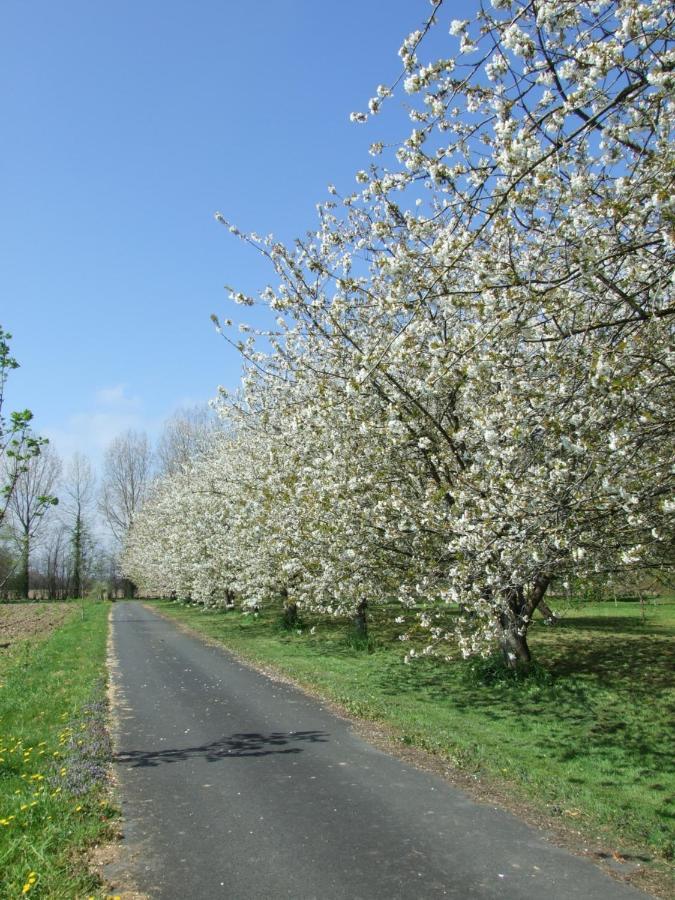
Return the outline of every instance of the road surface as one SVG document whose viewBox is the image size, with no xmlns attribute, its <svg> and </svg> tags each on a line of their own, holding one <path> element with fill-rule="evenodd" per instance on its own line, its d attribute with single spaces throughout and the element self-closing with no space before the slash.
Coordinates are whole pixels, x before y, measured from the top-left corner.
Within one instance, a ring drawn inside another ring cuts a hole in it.
<svg viewBox="0 0 675 900">
<path fill-rule="evenodd" d="M 607 877 L 592 864 L 553 845 L 544 836 L 507 813 L 473 801 L 437 777 L 415 769 L 367 744 L 342 720 L 299 691 L 242 665 L 225 651 L 185 633 L 138 602 L 124 602 L 113 606 L 113 683 L 117 692 L 116 769 L 122 799 L 124 840 L 121 860 L 107 872 L 115 878 L 125 873 L 153 900 L 269 900 L 359 900 L 430 898 L 499 898 L 503 900 L 637 900 L 646 896 Z"/>
</svg>

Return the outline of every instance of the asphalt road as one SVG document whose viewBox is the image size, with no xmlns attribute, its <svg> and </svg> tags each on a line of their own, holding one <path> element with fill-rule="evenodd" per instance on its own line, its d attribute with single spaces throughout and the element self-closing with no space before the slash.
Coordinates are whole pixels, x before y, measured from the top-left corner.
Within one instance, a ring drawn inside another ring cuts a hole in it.
<svg viewBox="0 0 675 900">
<path fill-rule="evenodd" d="M 179 631 L 169 622 L 135 602 L 115 604 L 113 616 L 114 682 L 117 691 L 116 768 L 122 798 L 125 834 L 121 861 L 108 873 L 115 877 L 125 870 L 152 900 L 293 898 L 297 900 L 393 900 L 397 898 L 499 898 L 503 900 L 626 900 L 645 896 L 605 876 L 596 866 L 549 843 L 544 836 L 505 812 L 474 802 L 436 777 L 417 770 L 365 743 L 345 722 L 302 693 L 243 666 L 224 651 Z"/>
</svg>

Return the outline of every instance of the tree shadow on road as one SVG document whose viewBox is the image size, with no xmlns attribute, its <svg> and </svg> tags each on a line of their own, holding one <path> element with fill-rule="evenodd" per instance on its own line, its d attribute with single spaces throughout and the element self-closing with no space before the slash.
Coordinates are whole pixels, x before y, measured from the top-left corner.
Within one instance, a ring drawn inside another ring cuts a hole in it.
<svg viewBox="0 0 675 900">
<path fill-rule="evenodd" d="M 297 743 L 322 743 L 328 741 L 328 733 L 316 731 L 299 731 L 290 733 L 274 732 L 268 734 L 254 733 L 237 733 L 219 740 L 198 746 L 147 751 L 135 750 L 119 752 L 115 756 L 113 761 L 133 767 L 153 767 L 165 763 L 172 763 L 200 757 L 208 762 L 215 762 L 226 759 L 268 756 L 274 754 L 297 754 L 303 752 L 303 748 Z"/>
</svg>

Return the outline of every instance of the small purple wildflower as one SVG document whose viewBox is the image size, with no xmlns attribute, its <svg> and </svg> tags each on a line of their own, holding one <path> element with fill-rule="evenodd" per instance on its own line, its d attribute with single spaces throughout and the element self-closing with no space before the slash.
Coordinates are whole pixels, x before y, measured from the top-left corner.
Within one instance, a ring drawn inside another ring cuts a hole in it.
<svg viewBox="0 0 675 900">
<path fill-rule="evenodd" d="M 63 748 L 58 770 L 49 781 L 52 786 L 72 795 L 80 797 L 105 784 L 107 779 L 107 767 L 112 757 L 112 743 L 106 726 L 108 706 L 106 700 L 97 700 L 82 707 L 79 716 L 68 724 L 67 729 L 69 737 Z"/>
</svg>

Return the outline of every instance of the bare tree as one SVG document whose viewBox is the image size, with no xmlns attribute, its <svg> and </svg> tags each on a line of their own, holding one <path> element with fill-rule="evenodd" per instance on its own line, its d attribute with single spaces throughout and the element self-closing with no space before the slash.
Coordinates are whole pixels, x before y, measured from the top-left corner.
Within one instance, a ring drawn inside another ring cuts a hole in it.
<svg viewBox="0 0 675 900">
<path fill-rule="evenodd" d="M 7 585 L 14 574 L 17 562 L 16 557 L 9 545 L 9 536 L 4 532 L 0 531 L 0 597 L 5 598 L 6 596 Z"/>
<path fill-rule="evenodd" d="M 211 409 L 204 405 L 198 405 L 193 407 L 179 410 L 166 421 L 163 432 L 158 442 L 156 454 L 159 475 L 172 475 L 182 471 L 189 462 L 202 454 L 209 445 L 209 440 L 218 426 L 218 421 Z"/>
<path fill-rule="evenodd" d="M 68 567 L 67 563 L 68 551 L 68 530 L 64 524 L 60 522 L 50 532 L 49 536 L 45 543 L 42 558 L 41 574 L 44 582 L 44 586 L 48 599 L 53 600 L 63 599 L 67 596 L 68 578 Z"/>
<path fill-rule="evenodd" d="M 19 594 L 22 598 L 29 598 L 29 570 L 31 549 L 35 540 L 44 526 L 45 514 L 50 507 L 58 502 L 52 494 L 61 473 L 62 463 L 56 452 L 48 446 L 44 446 L 38 455 L 33 456 L 26 460 L 17 476 L 13 491 L 9 499 L 9 508 L 14 539 L 20 547 Z"/>
<path fill-rule="evenodd" d="M 121 544 L 136 514 L 144 499 L 150 482 L 152 466 L 152 457 L 146 434 L 129 430 L 114 439 L 105 451 L 103 481 L 100 499 L 100 508 L 116 541 Z M 133 596 L 134 586 L 130 583 L 125 586 L 125 595 Z"/>
<path fill-rule="evenodd" d="M 83 454 L 75 453 L 68 466 L 63 491 L 64 521 L 70 533 L 71 551 L 71 592 L 74 597 L 82 596 L 87 540 L 90 528 L 89 520 L 95 491 L 95 476 L 89 460 Z"/>
</svg>

